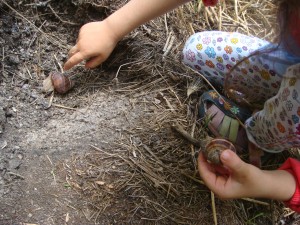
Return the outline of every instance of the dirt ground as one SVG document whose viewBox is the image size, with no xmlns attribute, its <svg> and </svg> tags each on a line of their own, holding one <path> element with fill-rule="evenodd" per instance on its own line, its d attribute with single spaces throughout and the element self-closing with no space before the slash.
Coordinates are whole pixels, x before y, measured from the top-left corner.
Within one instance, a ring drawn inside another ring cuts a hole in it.
<svg viewBox="0 0 300 225">
<path fill-rule="evenodd" d="M 97 69 L 90 71 L 78 66 L 69 73 L 76 84 L 71 91 L 63 95 L 42 92 L 42 83 L 51 71 L 59 71 L 60 67 L 66 59 L 68 50 L 75 42 L 80 26 L 87 22 L 102 19 L 115 10 L 119 5 L 110 6 L 109 1 L 41 1 L 26 0 L 22 1 L 0 1 L 0 52 L 1 57 L 0 80 L 0 225 L 16 224 L 75 224 L 214 224 L 211 192 L 202 184 L 197 173 L 194 148 L 175 134 L 171 129 L 171 124 L 175 121 L 186 125 L 188 130 L 203 137 L 201 129 L 195 127 L 194 113 L 197 105 L 197 96 L 187 99 L 186 90 L 191 72 L 184 68 L 178 61 L 183 42 L 179 42 L 173 51 L 178 62 L 170 65 L 167 60 L 162 63 L 162 46 L 154 45 L 161 40 L 167 40 L 167 36 L 163 34 L 159 38 L 153 30 L 162 28 L 154 22 L 145 25 L 121 42 L 109 60 Z M 243 200 L 229 201 L 222 201 L 216 198 L 216 216 L 220 224 L 296 224 L 297 216 L 284 209 L 280 203 L 262 200 L 266 205 Z M 141 37 L 147 37 L 148 42 L 141 42 Z M 137 37 L 134 42 L 132 37 Z"/>
</svg>

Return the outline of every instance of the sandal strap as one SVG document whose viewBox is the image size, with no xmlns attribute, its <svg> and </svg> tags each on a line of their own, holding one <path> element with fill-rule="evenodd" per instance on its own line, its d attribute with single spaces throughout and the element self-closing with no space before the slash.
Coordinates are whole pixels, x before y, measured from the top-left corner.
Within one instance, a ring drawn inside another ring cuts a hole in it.
<svg viewBox="0 0 300 225">
<path fill-rule="evenodd" d="M 250 110 L 246 108 L 241 108 L 238 106 L 232 101 L 231 100 L 219 95 L 216 91 L 213 90 L 203 93 L 200 99 L 200 104 L 205 106 L 205 107 L 199 107 L 199 114 L 200 118 L 204 118 L 206 114 L 206 108 L 205 103 L 206 101 L 210 102 L 215 105 L 227 116 L 231 118 L 236 119 L 236 116 L 243 124 L 251 115 L 252 114 Z"/>
<path fill-rule="evenodd" d="M 223 121 L 219 130 L 220 135 L 223 137 L 228 137 L 228 134 L 230 130 L 230 127 L 232 118 L 229 117 L 225 115 L 223 119 Z"/>
<path fill-rule="evenodd" d="M 207 122 L 208 128 L 213 135 L 217 137 L 221 137 L 231 141 L 239 152 L 242 152 L 247 149 L 248 144 L 246 132 L 244 128 L 240 123 L 240 122 L 244 123 L 247 118 L 251 117 L 251 111 L 246 108 L 241 108 L 232 101 L 224 97 L 219 95 L 216 91 L 212 90 L 207 92 L 203 93 L 200 99 L 199 114 L 200 119 L 206 119 L 203 121 Z"/>
<path fill-rule="evenodd" d="M 222 137 L 228 138 L 228 140 L 234 143 L 236 143 L 240 126 L 239 121 L 230 117 L 229 117 L 225 115 L 221 124 L 219 131 L 219 135 Z"/>
<path fill-rule="evenodd" d="M 238 121 L 234 119 L 231 120 L 229 135 L 228 137 L 231 142 L 235 142 L 236 143 L 238 135 L 240 125 Z"/>
</svg>

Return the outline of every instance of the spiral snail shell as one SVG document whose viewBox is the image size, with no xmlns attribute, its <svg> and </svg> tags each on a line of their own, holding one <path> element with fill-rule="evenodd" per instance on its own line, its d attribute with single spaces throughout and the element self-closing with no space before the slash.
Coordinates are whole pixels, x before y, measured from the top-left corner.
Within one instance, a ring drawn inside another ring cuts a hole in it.
<svg viewBox="0 0 300 225">
<path fill-rule="evenodd" d="M 70 90 L 73 86 L 74 85 L 72 81 L 69 76 L 64 75 L 63 73 L 55 72 L 51 72 L 50 77 L 51 75 L 51 80 L 55 91 L 61 94 L 63 94 Z"/>
<path fill-rule="evenodd" d="M 220 156 L 223 151 L 227 149 L 229 149 L 235 152 L 236 152 L 236 150 L 233 144 L 227 140 L 226 139 L 216 138 L 214 139 L 212 139 L 209 141 L 208 142 L 203 150 L 203 153 L 205 157 L 206 157 L 208 161 L 214 164 L 218 164 L 221 165 L 222 163 L 220 159 Z"/>
<path fill-rule="evenodd" d="M 67 76 L 63 73 L 57 72 L 51 72 L 49 76 L 43 81 L 43 90 L 46 92 L 50 92 L 54 90 L 58 93 L 63 94 L 70 90 L 74 85 L 73 81 L 71 80 L 69 76 Z"/>
</svg>

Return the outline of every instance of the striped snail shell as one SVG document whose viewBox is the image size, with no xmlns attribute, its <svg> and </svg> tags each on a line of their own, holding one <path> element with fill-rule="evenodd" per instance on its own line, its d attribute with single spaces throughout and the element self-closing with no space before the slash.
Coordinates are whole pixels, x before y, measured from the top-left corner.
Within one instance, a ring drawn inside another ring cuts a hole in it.
<svg viewBox="0 0 300 225">
<path fill-rule="evenodd" d="M 70 77 L 63 74 L 64 73 L 56 72 L 51 72 L 50 77 L 51 75 L 51 80 L 55 91 L 61 94 L 63 94 L 70 90 L 74 85 L 74 84 L 70 78 Z"/>
<path fill-rule="evenodd" d="M 226 139 L 218 138 L 214 138 L 216 139 L 212 139 L 209 141 L 208 142 L 203 150 L 203 153 L 207 160 L 213 164 L 223 165 L 220 159 L 220 156 L 223 151 L 227 149 L 229 149 L 235 152 L 236 152 L 236 150 L 233 144 L 227 140 Z"/>
</svg>

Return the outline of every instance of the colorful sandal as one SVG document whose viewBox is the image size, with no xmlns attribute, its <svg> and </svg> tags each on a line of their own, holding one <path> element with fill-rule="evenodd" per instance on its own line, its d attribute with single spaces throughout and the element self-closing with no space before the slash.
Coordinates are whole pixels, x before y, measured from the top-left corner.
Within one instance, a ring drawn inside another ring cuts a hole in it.
<svg viewBox="0 0 300 225">
<path fill-rule="evenodd" d="M 248 141 L 247 137 L 246 132 L 242 124 L 246 121 L 245 120 L 251 116 L 251 111 L 247 109 L 239 107 L 232 101 L 224 97 L 219 95 L 216 91 L 212 90 L 202 94 L 200 100 L 199 113 L 200 119 L 204 119 L 208 124 L 208 128 L 212 133 L 215 137 L 221 137 L 227 139 L 233 143 L 239 152 L 245 152 L 248 148 Z"/>
</svg>

